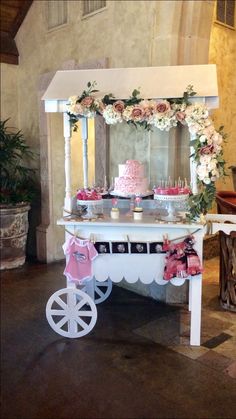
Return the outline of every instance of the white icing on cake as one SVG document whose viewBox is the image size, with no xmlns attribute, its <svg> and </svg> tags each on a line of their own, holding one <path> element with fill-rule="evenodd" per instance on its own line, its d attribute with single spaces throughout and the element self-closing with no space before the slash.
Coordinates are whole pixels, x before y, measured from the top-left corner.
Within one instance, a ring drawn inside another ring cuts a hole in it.
<svg viewBox="0 0 236 419">
<path fill-rule="evenodd" d="M 135 194 L 143 194 L 147 192 L 148 186 L 148 181 L 146 177 L 144 177 L 144 165 L 136 160 L 127 160 L 125 164 L 119 164 L 119 177 L 115 177 L 114 192 L 118 194 L 126 195 Z"/>
</svg>

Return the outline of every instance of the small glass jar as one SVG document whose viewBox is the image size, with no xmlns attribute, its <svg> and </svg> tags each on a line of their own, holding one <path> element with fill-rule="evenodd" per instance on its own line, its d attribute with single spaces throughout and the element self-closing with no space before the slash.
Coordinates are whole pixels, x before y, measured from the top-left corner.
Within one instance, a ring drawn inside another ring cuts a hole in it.
<svg viewBox="0 0 236 419">
<path fill-rule="evenodd" d="M 133 210 L 133 219 L 137 221 L 142 220 L 143 216 L 143 209 L 140 207 L 135 207 Z"/>
<path fill-rule="evenodd" d="M 118 219 L 120 214 L 119 209 L 117 207 L 113 207 L 110 212 L 110 215 L 112 219 Z"/>
</svg>

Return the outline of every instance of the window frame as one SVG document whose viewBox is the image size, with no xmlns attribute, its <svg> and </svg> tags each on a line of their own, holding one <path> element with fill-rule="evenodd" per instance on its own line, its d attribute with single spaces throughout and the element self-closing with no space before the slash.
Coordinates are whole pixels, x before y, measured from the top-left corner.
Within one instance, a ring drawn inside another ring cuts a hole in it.
<svg viewBox="0 0 236 419">
<path fill-rule="evenodd" d="M 82 20 L 86 19 L 93 16 L 106 10 L 107 10 L 108 5 L 107 4 L 107 0 L 105 0 L 105 6 L 90 12 L 85 14 L 83 14 L 84 12 L 83 5 L 84 7 L 84 0 L 83 0 L 81 9 L 82 14 L 81 19 Z"/>
<path fill-rule="evenodd" d="M 235 0 L 233 0 L 235 5 L 234 10 L 234 26 L 232 26 L 228 24 L 225 22 L 221 21 L 217 19 L 217 14 L 218 0 L 216 0 L 215 18 L 215 23 L 216 23 L 225 27 L 232 30 L 236 30 L 236 4 Z M 226 21 L 226 15 L 227 1 L 233 1 L 231 0 L 225 0 L 225 4 L 224 17 Z"/>
<path fill-rule="evenodd" d="M 44 11 L 45 17 L 45 24 L 47 33 L 50 33 L 64 28 L 68 26 L 69 22 L 69 1 L 67 0 L 62 0 L 65 2 L 66 6 L 66 22 L 64 23 L 59 24 L 51 28 L 49 28 L 49 19 L 48 6 L 51 1 L 52 0 L 48 0 L 46 4 L 45 5 Z M 61 0 L 57 0 L 59 1 Z"/>
</svg>

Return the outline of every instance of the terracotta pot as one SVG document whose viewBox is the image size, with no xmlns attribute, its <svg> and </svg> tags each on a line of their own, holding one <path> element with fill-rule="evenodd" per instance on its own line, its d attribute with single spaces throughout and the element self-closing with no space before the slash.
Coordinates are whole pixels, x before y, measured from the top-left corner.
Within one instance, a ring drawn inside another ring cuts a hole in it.
<svg viewBox="0 0 236 419">
<path fill-rule="evenodd" d="M 28 229 L 28 212 L 30 208 L 29 204 L 22 203 L 11 206 L 1 205 L 0 208 L 1 221 L 0 236 L 0 246 L 1 250 L 0 265 L 0 270 L 7 269 L 12 269 L 21 266 L 25 263 L 25 254 L 26 244 Z"/>
</svg>

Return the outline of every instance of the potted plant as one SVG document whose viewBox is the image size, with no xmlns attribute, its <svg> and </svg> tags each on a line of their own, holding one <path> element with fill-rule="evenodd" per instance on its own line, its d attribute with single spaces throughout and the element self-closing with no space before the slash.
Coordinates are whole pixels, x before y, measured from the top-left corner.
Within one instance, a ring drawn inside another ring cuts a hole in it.
<svg viewBox="0 0 236 419">
<path fill-rule="evenodd" d="M 28 228 L 28 212 L 30 208 L 30 203 L 34 197 L 36 192 L 35 170 L 27 166 L 27 160 L 32 159 L 34 156 L 28 145 L 26 143 L 22 132 L 6 126 L 9 119 L 4 121 L 0 121 L 0 153 L 1 175 L 0 204 L 1 225 L 0 232 L 1 250 L 0 265 L 0 269 L 10 269 L 18 267 L 25 263 L 25 253 Z"/>
</svg>

